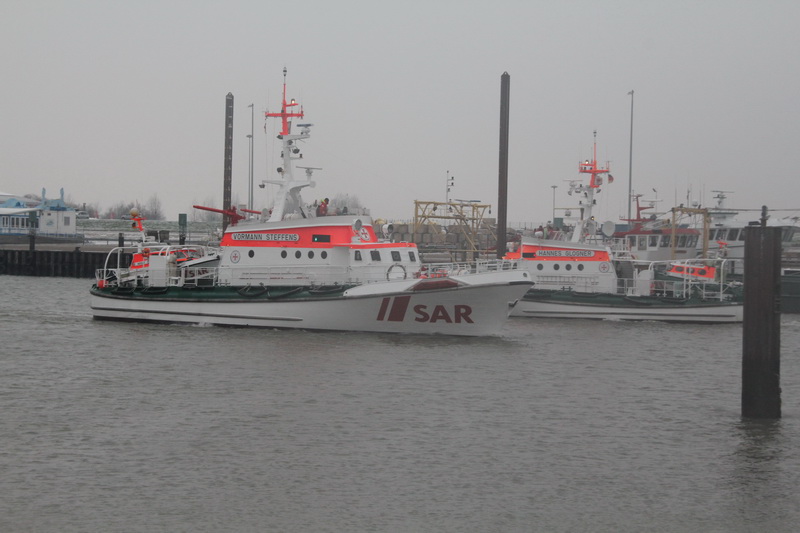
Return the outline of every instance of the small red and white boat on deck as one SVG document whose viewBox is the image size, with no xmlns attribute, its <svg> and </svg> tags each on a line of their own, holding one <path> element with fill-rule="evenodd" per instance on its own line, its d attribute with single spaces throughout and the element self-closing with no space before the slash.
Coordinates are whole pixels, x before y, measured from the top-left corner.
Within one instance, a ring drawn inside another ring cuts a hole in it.
<svg viewBox="0 0 800 533">
<path fill-rule="evenodd" d="M 499 334 L 516 302 L 533 286 L 529 274 L 514 263 L 498 261 L 451 268 L 439 267 L 434 276 L 422 266 L 414 243 L 380 241 L 374 232 L 371 218 L 364 215 L 316 216 L 301 198 L 301 189 L 312 186 L 313 168 L 306 167 L 303 176 L 295 176 L 293 161 L 301 158 L 298 142 L 309 138 L 312 124 L 298 124 L 299 133 L 292 133 L 290 117 L 303 117 L 303 112 L 291 112 L 294 101 L 287 103 L 285 80 L 281 112 L 266 115 L 282 119 L 283 166 L 279 169 L 280 179 L 272 182 L 281 185 L 273 209 L 249 221 L 232 209 L 225 212 L 231 219 L 218 248 L 176 246 L 143 240 L 137 246 L 112 250 L 90 293 L 92 314 L 96 319 L 191 323 L 278 328 L 476 336 Z"/>
</svg>

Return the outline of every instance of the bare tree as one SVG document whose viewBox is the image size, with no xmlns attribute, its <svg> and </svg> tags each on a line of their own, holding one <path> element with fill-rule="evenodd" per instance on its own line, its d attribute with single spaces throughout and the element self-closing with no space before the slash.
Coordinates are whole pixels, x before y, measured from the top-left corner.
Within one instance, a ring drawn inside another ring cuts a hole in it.
<svg viewBox="0 0 800 533">
<path fill-rule="evenodd" d="M 103 218 L 117 219 L 122 218 L 129 218 L 131 209 L 138 208 L 138 203 L 130 202 L 118 202 L 105 211 Z"/>
<path fill-rule="evenodd" d="M 141 212 L 143 217 L 150 220 L 162 220 L 165 218 L 163 213 L 161 204 L 160 200 L 156 194 L 155 194 L 149 198 L 146 204 L 142 207 Z"/>
</svg>

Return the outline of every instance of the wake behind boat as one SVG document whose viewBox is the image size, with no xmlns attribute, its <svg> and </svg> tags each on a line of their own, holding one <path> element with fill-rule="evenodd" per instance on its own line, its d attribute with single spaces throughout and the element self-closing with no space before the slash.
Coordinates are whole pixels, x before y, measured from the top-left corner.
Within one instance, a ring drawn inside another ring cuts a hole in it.
<svg viewBox="0 0 800 533">
<path fill-rule="evenodd" d="M 290 117 L 303 117 L 303 111 L 293 113 L 287 100 L 285 79 L 281 112 L 266 115 L 281 118 L 282 163 L 276 183 L 280 186 L 273 209 L 249 220 L 232 208 L 223 212 L 231 219 L 218 248 L 179 246 L 147 241 L 141 217 L 133 217 L 144 239 L 136 247 L 112 249 L 90 292 L 92 314 L 97 319 L 169 322 L 323 330 L 463 335 L 470 336 L 498 334 L 514 305 L 532 285 L 529 274 L 512 263 L 501 261 L 439 268 L 433 273 L 421 264 L 415 243 L 379 241 L 368 215 L 317 216 L 302 200 L 301 189 L 314 186 L 312 167 L 302 167 L 304 176 L 295 176 L 294 161 L 302 158 L 297 142 L 309 138 L 312 124 L 299 124 L 300 134 L 292 134 Z"/>
</svg>

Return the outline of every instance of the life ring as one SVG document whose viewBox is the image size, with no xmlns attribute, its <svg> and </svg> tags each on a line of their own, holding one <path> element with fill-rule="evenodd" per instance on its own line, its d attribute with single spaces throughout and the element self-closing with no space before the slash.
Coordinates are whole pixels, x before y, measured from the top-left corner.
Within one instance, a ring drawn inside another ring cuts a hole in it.
<svg viewBox="0 0 800 533">
<path fill-rule="evenodd" d="M 402 272 L 402 278 L 396 277 L 393 279 L 407 279 L 407 273 L 406 269 L 403 265 L 399 264 L 394 264 L 389 267 L 387 271 L 386 276 L 388 282 L 391 278 L 391 274 L 395 268 L 399 268 Z"/>
</svg>

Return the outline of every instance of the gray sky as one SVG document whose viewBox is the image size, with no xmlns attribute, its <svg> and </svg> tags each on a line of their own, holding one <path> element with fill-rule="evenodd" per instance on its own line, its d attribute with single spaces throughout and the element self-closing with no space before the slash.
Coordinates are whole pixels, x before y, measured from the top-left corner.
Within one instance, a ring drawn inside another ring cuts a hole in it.
<svg viewBox="0 0 800 533">
<path fill-rule="evenodd" d="M 211 199 L 221 206 L 225 94 L 235 94 L 234 196 L 246 203 L 251 102 L 255 104 L 255 182 L 275 175 L 279 145 L 271 126 L 265 136 L 263 110 L 278 111 L 284 66 L 288 68 L 288 94 L 303 103 L 307 121 L 316 124 L 304 150 L 307 165 L 323 167 L 307 200 L 344 193 L 357 196 L 376 218 L 412 219 L 415 200 L 444 201 L 447 170 L 456 178 L 452 197 L 497 204 L 500 77 L 504 71 L 511 75 L 509 182 L 509 223 L 550 220 L 555 186 L 557 207 L 570 205 L 564 180 L 576 177 L 578 161 L 591 156 L 593 130 L 597 130 L 599 160 L 609 162 L 616 181 L 600 194 L 600 218 L 616 220 L 627 213 L 631 100 L 628 92 L 634 89 L 633 190 L 663 199 L 662 209 L 684 201 L 689 188 L 708 205 L 714 189 L 732 190 L 731 207 L 800 209 L 800 104 L 800 30 L 800 3 L 795 0 L 543 1 L 297 1 L 79 1 L 3 0 L 0 4 L 0 62 L 4 74 L 0 92 L 0 191 L 18 194 L 46 192 L 54 198 L 62 186 L 69 200 L 110 205 L 158 196 L 169 219 Z M 256 208 L 268 204 L 267 191 L 256 188 Z"/>
</svg>

